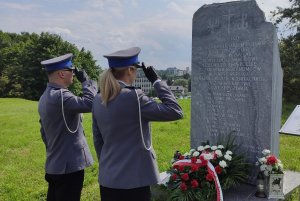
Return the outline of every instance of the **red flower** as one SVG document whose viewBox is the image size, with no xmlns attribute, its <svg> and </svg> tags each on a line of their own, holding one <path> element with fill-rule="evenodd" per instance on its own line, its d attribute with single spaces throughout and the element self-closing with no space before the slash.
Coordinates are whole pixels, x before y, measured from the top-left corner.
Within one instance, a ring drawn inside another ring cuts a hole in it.
<svg viewBox="0 0 300 201">
<path fill-rule="evenodd" d="M 270 165 L 275 165 L 273 164 L 277 163 L 277 159 L 274 155 L 270 155 L 267 159 L 267 164 Z"/>
<path fill-rule="evenodd" d="M 183 191 L 186 191 L 187 190 L 187 186 L 183 181 L 180 185 L 180 189 Z"/>
<path fill-rule="evenodd" d="M 172 176 L 172 180 L 176 180 L 178 178 L 177 174 L 173 174 Z"/>
<path fill-rule="evenodd" d="M 179 160 L 183 160 L 184 158 L 184 156 L 182 155 L 180 155 Z"/>
<path fill-rule="evenodd" d="M 177 169 L 181 172 L 185 171 L 184 170 L 184 166 L 179 166 L 179 169 Z"/>
<path fill-rule="evenodd" d="M 202 167 L 207 165 L 208 161 L 204 159 L 204 156 L 202 155 L 198 158 L 200 158 L 201 162 L 200 166 Z"/>
<path fill-rule="evenodd" d="M 206 180 L 208 181 L 212 181 L 213 179 L 213 175 L 209 173 L 206 175 Z"/>
<path fill-rule="evenodd" d="M 213 159 L 216 159 L 217 157 L 217 155 L 214 151 L 213 155 Z"/>
<path fill-rule="evenodd" d="M 194 180 L 191 181 L 191 184 L 192 188 L 197 188 L 199 185 L 198 181 L 194 179 Z"/>
<path fill-rule="evenodd" d="M 181 178 L 184 182 L 185 181 L 189 180 L 189 175 L 186 173 L 182 175 Z"/>
<path fill-rule="evenodd" d="M 217 174 L 221 174 L 222 173 L 222 169 L 219 165 L 215 167 L 215 170 Z"/>
<path fill-rule="evenodd" d="M 179 165 L 174 165 L 173 168 L 179 170 Z"/>
<path fill-rule="evenodd" d="M 197 159 L 196 157 L 192 157 L 191 160 L 192 163 L 196 163 Z"/>
<path fill-rule="evenodd" d="M 192 173 L 193 172 L 198 171 L 199 167 L 195 165 L 194 164 L 191 168 Z"/>
</svg>

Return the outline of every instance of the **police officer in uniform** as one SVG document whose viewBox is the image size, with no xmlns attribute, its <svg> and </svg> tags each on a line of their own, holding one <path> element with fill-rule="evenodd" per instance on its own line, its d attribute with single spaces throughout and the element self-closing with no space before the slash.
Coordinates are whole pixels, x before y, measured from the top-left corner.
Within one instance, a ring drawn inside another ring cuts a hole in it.
<svg viewBox="0 0 300 201">
<path fill-rule="evenodd" d="M 78 71 L 72 64 L 72 53 L 40 62 L 46 69 L 49 81 L 45 90 L 39 101 L 38 109 L 40 117 L 41 129 L 41 135 L 46 148 L 45 178 L 48 183 L 48 188 L 47 201 L 79 201 L 84 179 L 84 168 L 93 165 L 93 160 L 83 130 L 81 113 L 91 112 L 92 104 L 94 98 L 97 92 L 97 87 L 96 82 L 90 80 L 84 70 Z M 76 96 L 67 89 L 73 83 L 73 73 L 82 84 L 82 97 Z"/>
<path fill-rule="evenodd" d="M 159 183 L 159 173 L 156 161 L 156 156 L 151 144 L 151 140 L 150 121 L 171 121 L 179 119 L 183 116 L 182 110 L 166 83 L 160 80 L 153 67 L 147 67 L 138 65 L 138 55 L 140 52 L 140 48 L 135 47 L 124 50 L 122 50 L 103 56 L 108 59 L 109 69 L 103 72 L 100 77 L 100 94 L 97 94 L 94 100 L 92 112 L 93 120 L 93 133 L 94 143 L 99 163 L 99 178 L 101 201 L 150 201 L 150 185 Z M 130 86 L 134 82 L 136 75 L 137 67 L 142 67 L 146 77 L 153 85 L 157 95 L 163 103 L 158 103 L 144 94 L 143 91 Z"/>
</svg>

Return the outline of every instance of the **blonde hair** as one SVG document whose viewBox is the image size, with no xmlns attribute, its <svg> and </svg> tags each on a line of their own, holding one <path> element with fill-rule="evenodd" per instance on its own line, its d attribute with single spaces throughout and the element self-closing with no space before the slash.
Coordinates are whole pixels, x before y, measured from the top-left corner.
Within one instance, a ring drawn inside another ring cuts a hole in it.
<svg viewBox="0 0 300 201">
<path fill-rule="evenodd" d="M 107 70 L 106 70 L 102 73 L 100 75 L 99 83 L 101 96 L 102 98 L 102 104 L 105 106 L 107 106 L 108 102 L 112 100 L 120 93 L 121 89 L 121 87 L 117 80 L 118 79 L 119 79 L 124 75 L 126 70 L 129 67 L 125 67 L 123 68 L 119 68 L 117 69 L 111 68 Z"/>
</svg>

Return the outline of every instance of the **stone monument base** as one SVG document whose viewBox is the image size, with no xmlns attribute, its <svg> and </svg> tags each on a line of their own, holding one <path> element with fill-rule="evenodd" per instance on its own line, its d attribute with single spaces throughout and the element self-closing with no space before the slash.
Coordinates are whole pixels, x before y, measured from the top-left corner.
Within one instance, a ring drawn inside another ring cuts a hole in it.
<svg viewBox="0 0 300 201">
<path fill-rule="evenodd" d="M 255 197 L 256 187 L 257 186 L 246 184 L 241 184 L 239 187 L 230 189 L 230 190 L 223 192 L 224 196 L 224 201 L 262 201 L 266 200 L 271 201 L 275 201 L 278 199 L 273 199 L 261 198 Z M 287 199 L 297 188 L 300 189 L 300 172 L 286 171 L 284 171 L 284 176 L 283 191 L 285 199 Z M 152 190 L 153 196 L 155 201 L 166 200 L 166 195 L 159 191 L 159 188 L 153 187 Z M 164 172 L 160 174 L 160 175 L 162 182 L 166 181 L 166 177 L 169 176 Z M 299 201 L 300 199 L 300 192 L 299 194 Z"/>
</svg>

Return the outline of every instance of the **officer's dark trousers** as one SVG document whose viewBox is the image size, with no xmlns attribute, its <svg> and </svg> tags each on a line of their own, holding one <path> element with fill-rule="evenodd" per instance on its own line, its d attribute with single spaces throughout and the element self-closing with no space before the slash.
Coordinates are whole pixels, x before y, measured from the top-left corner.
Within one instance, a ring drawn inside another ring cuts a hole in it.
<svg viewBox="0 0 300 201">
<path fill-rule="evenodd" d="M 47 174 L 46 172 L 45 178 L 48 183 L 48 188 L 47 201 L 80 201 L 80 198 L 83 185 L 84 177 L 84 170 L 79 171 L 68 174 L 64 174 L 60 175 L 54 174 Z"/>
<path fill-rule="evenodd" d="M 148 186 L 139 188 L 129 189 L 118 189 L 108 188 L 100 185 L 100 187 L 101 201 L 150 201 L 151 194 L 150 191 L 150 187 Z"/>
</svg>

